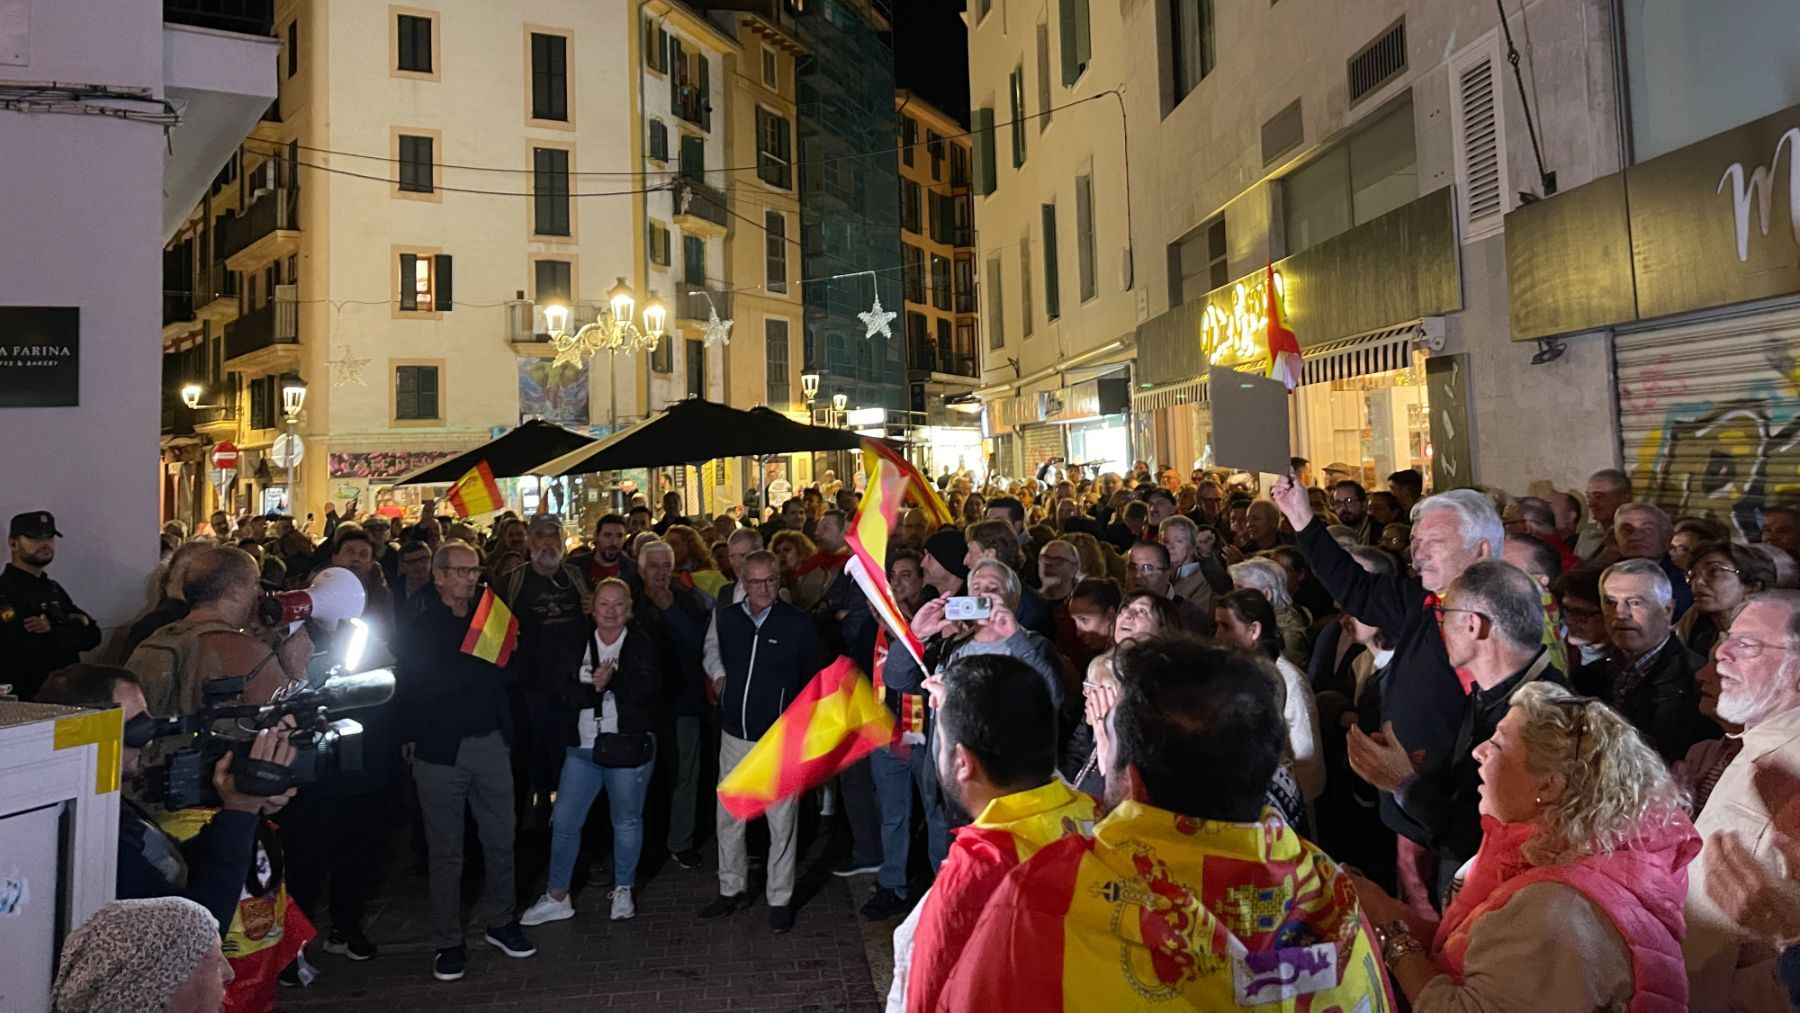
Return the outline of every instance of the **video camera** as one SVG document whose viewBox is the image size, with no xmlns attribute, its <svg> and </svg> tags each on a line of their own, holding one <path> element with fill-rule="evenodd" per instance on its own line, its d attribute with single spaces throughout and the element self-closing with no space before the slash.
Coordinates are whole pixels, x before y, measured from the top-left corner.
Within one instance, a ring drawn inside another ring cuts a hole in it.
<svg viewBox="0 0 1800 1013">
<path fill-rule="evenodd" d="M 367 631 L 360 620 L 350 620 L 353 631 L 343 658 L 317 684 L 301 681 L 279 691 L 265 704 L 239 703 L 247 677 L 211 679 L 202 686 L 202 707 L 196 713 L 167 718 L 135 717 L 125 728 L 125 745 L 139 749 L 160 738 L 187 736 L 187 744 L 169 755 L 166 762 L 145 772 L 144 798 L 173 809 L 220 804 L 211 773 L 222 755 L 233 754 L 231 769 L 236 789 L 246 795 L 273 796 L 295 787 L 362 772 L 363 724 L 341 714 L 386 703 L 393 696 L 395 681 L 391 669 L 382 668 L 356 673 Z M 287 766 L 249 757 L 251 746 L 259 731 L 280 726 L 286 719 L 293 719 L 288 738 L 296 753 Z"/>
</svg>

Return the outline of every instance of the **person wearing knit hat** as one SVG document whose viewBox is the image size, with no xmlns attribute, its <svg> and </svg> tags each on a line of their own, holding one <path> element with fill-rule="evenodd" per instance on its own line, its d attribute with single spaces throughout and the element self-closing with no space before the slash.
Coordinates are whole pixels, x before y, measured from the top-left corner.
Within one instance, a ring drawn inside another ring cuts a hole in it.
<svg viewBox="0 0 1800 1013">
<path fill-rule="evenodd" d="M 925 540 L 922 564 L 923 575 L 930 589 L 926 595 L 928 599 L 936 596 L 961 594 L 968 575 L 966 559 L 968 547 L 962 531 L 953 527 L 946 527 Z"/>
<path fill-rule="evenodd" d="M 52 993 L 53 1013 L 145 1013 L 150 1010 L 171 1013 L 218 1013 L 233 973 L 221 950 L 218 922 L 204 907 L 182 897 L 110 901 L 67 937 Z"/>
</svg>

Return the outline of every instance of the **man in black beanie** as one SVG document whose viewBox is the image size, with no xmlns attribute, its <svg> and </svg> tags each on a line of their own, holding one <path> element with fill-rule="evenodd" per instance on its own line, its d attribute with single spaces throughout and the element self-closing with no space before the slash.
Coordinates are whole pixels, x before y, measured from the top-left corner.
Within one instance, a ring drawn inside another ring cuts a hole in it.
<svg viewBox="0 0 1800 1013">
<path fill-rule="evenodd" d="M 968 574 L 966 559 L 968 548 L 963 532 L 955 528 L 947 527 L 928 538 L 924 544 L 922 571 L 927 586 L 922 600 L 929 600 L 944 595 L 957 595 L 962 594 Z"/>
</svg>

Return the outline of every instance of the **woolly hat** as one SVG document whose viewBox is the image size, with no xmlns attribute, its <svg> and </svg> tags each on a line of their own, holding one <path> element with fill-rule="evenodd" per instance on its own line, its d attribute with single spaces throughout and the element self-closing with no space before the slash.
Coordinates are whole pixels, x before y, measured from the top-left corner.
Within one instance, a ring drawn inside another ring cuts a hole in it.
<svg viewBox="0 0 1800 1013">
<path fill-rule="evenodd" d="M 963 532 L 953 527 L 946 527 L 927 539 L 924 545 L 924 551 L 933 558 L 945 570 L 958 578 L 966 581 L 969 572 L 965 562 L 968 548 Z"/>
<path fill-rule="evenodd" d="M 148 899 L 115 901 L 106 904 L 67 937 L 53 989 L 53 1013 L 138 1013 L 165 1008 L 220 939 L 217 920 L 200 904 L 178 897 Z"/>
</svg>

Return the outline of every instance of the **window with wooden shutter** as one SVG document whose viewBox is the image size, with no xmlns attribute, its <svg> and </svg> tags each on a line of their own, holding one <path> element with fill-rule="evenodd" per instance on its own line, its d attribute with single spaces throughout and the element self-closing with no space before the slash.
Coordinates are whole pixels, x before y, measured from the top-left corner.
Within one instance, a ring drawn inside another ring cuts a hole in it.
<svg viewBox="0 0 1800 1013">
<path fill-rule="evenodd" d="M 433 72 L 432 34 L 432 18 L 407 14 L 398 14 L 396 25 L 397 62 L 396 69 L 407 72 L 429 74 Z"/>
<path fill-rule="evenodd" d="M 710 81 L 710 57 L 703 53 L 698 53 L 697 99 L 700 125 L 702 129 L 710 131 L 711 125 Z"/>
<path fill-rule="evenodd" d="M 762 181 L 783 189 L 792 189 L 791 141 L 791 124 L 787 119 L 769 110 L 759 107 L 755 111 L 757 146 L 757 175 Z"/>
<path fill-rule="evenodd" d="M 666 72 L 668 65 L 668 47 L 669 37 L 660 19 L 646 18 L 644 22 L 645 28 L 645 61 L 648 69 L 659 72 Z"/>
<path fill-rule="evenodd" d="M 999 350 L 1004 348 L 1004 308 L 1001 261 L 998 256 L 987 259 L 983 283 L 987 293 L 987 305 L 990 341 L 990 350 Z"/>
<path fill-rule="evenodd" d="M 1097 293 L 1096 260 L 1097 255 L 1092 200 L 1092 176 L 1082 175 L 1076 178 L 1076 198 L 1079 298 L 1084 302 L 1095 297 Z"/>
<path fill-rule="evenodd" d="M 567 39 L 563 36 L 531 32 L 532 117 L 536 119 L 567 122 L 568 117 L 567 86 Z"/>
<path fill-rule="evenodd" d="M 684 252 L 683 281 L 689 284 L 704 285 L 706 281 L 706 266 L 705 243 L 702 238 L 694 236 L 683 236 Z"/>
<path fill-rule="evenodd" d="M 1198 85 L 1217 66 L 1213 0 L 1170 0 L 1170 22 L 1174 101 L 1178 103 Z"/>
<path fill-rule="evenodd" d="M 1026 132 L 1023 70 L 1021 65 L 1012 72 L 1009 79 L 1009 89 L 1011 108 L 1011 132 L 1013 165 L 1016 169 L 1024 164 L 1026 157 Z"/>
<path fill-rule="evenodd" d="M 399 155 L 399 189 L 406 192 L 429 193 L 434 192 L 433 153 L 434 142 L 431 136 L 400 135 L 398 139 Z"/>
<path fill-rule="evenodd" d="M 973 180 L 975 193 L 979 196 L 991 195 L 996 189 L 994 113 L 991 107 L 977 108 L 972 112 Z"/>
<path fill-rule="evenodd" d="M 1033 273 L 1032 260 L 1032 242 L 1028 230 L 1021 238 L 1018 245 L 1020 274 L 1019 282 L 1022 316 L 1021 334 L 1023 339 L 1029 339 L 1034 334 L 1035 312 L 1032 278 Z"/>
<path fill-rule="evenodd" d="M 1041 204 L 1041 215 L 1045 295 L 1045 314 L 1047 320 L 1057 320 L 1060 315 L 1060 300 L 1057 255 L 1057 241 L 1055 207 L 1054 203 Z"/>
<path fill-rule="evenodd" d="M 400 365 L 395 367 L 394 386 L 394 416 L 397 421 L 432 421 L 440 419 L 439 388 L 439 371 L 437 366 L 415 365 Z"/>
<path fill-rule="evenodd" d="M 652 119 L 649 126 L 649 158 L 661 162 L 666 162 L 668 158 L 668 137 L 666 124 L 658 119 Z"/>
<path fill-rule="evenodd" d="M 1082 74 L 1091 60 L 1091 26 L 1088 0 L 1059 0 L 1059 23 L 1062 63 L 1062 82 L 1065 87 L 1072 85 Z"/>
<path fill-rule="evenodd" d="M 707 396 L 705 347 L 701 340 L 685 340 L 685 360 L 687 379 L 687 393 L 689 397 L 703 398 Z"/>
<path fill-rule="evenodd" d="M 432 273 L 430 281 L 433 306 L 437 311 L 446 312 L 453 308 L 452 297 L 452 259 L 450 255 L 438 254 L 431 257 Z"/>
<path fill-rule="evenodd" d="M 786 231 L 786 216 L 781 212 L 768 209 L 765 213 L 764 231 L 765 237 L 765 288 L 772 293 L 785 294 L 788 290 L 787 273 L 787 256 L 789 242 Z"/>
<path fill-rule="evenodd" d="M 534 263 L 535 301 L 540 306 L 555 304 L 569 306 L 573 301 L 572 263 L 564 260 L 538 259 Z"/>
<path fill-rule="evenodd" d="M 765 318 L 765 395 L 767 405 L 784 410 L 792 401 L 790 375 L 789 325 L 787 320 Z"/>
<path fill-rule="evenodd" d="M 1053 105 L 1051 87 L 1051 65 L 1049 35 L 1049 24 L 1041 20 L 1036 26 L 1037 84 L 1039 107 L 1038 131 L 1041 135 L 1051 122 L 1051 109 Z"/>
<path fill-rule="evenodd" d="M 402 311 L 416 311 L 420 309 L 419 296 L 419 257 L 414 254 L 402 253 L 399 257 L 399 306 Z M 254 290 L 254 279 L 250 279 L 249 290 Z"/>
<path fill-rule="evenodd" d="M 667 227 L 657 222 L 651 221 L 648 226 L 649 254 L 652 263 L 667 267 L 671 262 L 671 244 L 670 233 Z"/>
<path fill-rule="evenodd" d="M 951 281 L 951 264 L 949 259 L 933 253 L 930 259 L 931 291 L 931 300 L 934 308 L 946 311 L 952 308 Z"/>
<path fill-rule="evenodd" d="M 534 148 L 534 233 L 540 235 L 567 236 L 571 235 L 569 151 L 557 148 Z"/>
</svg>

